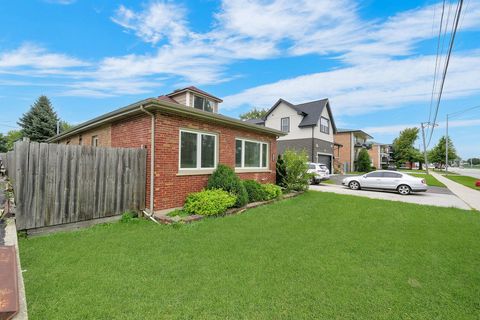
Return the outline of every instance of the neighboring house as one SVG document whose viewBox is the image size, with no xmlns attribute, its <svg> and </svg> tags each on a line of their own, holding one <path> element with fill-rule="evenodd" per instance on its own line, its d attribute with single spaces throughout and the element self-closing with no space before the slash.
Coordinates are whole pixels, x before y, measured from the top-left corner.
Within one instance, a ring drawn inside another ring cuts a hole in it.
<svg viewBox="0 0 480 320">
<path fill-rule="evenodd" d="M 334 135 L 336 132 L 336 128 L 332 113 L 328 99 L 324 99 L 295 105 L 283 99 L 279 99 L 269 110 L 263 119 L 258 119 L 248 120 L 253 123 L 284 132 L 286 135 L 278 138 L 277 142 L 278 154 L 282 154 L 287 149 L 302 150 L 306 151 L 311 162 L 316 162 L 325 164 L 330 168 L 330 172 L 333 172 L 334 151 Z"/>
<path fill-rule="evenodd" d="M 375 142 L 368 142 L 369 146 L 368 151 L 372 162 L 372 166 L 378 169 L 387 169 L 388 165 L 393 164 L 393 149 L 391 144 L 383 144 Z"/>
<path fill-rule="evenodd" d="M 373 139 L 373 137 L 361 130 L 343 129 L 338 129 L 335 135 L 335 143 L 343 145 L 339 151 L 339 155 L 336 164 L 339 166 L 338 169 L 343 172 L 351 172 L 356 170 L 356 161 L 359 153 L 362 148 L 368 148 L 369 146 L 367 142 L 368 139 Z"/>
<path fill-rule="evenodd" d="M 218 105 L 222 100 L 195 87 L 188 87 L 157 98 L 146 99 L 106 114 L 86 122 L 50 139 L 49 142 L 110 147 L 147 147 L 147 207 L 154 211 L 158 210 L 181 207 L 188 193 L 199 191 L 205 187 L 209 176 L 220 163 L 233 167 L 241 179 L 254 179 L 260 182 L 275 182 L 277 145 L 275 140 L 284 133 L 273 129 L 259 126 L 218 114 Z M 152 162 L 155 169 L 151 172 Z"/>
</svg>

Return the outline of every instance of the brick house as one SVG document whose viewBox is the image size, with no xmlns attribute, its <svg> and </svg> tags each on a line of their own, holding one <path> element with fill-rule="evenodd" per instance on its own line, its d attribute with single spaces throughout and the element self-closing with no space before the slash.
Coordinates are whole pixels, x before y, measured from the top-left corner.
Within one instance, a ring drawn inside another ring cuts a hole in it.
<svg viewBox="0 0 480 320">
<path fill-rule="evenodd" d="M 147 147 L 147 193 L 146 206 L 154 211 L 182 207 L 188 193 L 199 191 L 205 187 L 209 176 L 220 163 L 232 167 L 241 179 L 254 179 L 263 183 L 275 183 L 276 147 L 276 139 L 284 134 L 276 130 L 256 125 L 218 114 L 218 105 L 222 100 L 195 87 L 187 87 L 159 97 L 146 99 L 106 114 L 81 124 L 64 133 L 51 138 L 48 142 L 109 147 Z"/>
<path fill-rule="evenodd" d="M 339 149 L 336 161 L 337 169 L 343 172 L 351 172 L 356 170 L 356 161 L 359 153 L 362 148 L 369 148 L 368 139 L 372 139 L 374 138 L 362 130 L 342 129 L 338 129 L 334 137 L 335 143 L 343 146 Z"/>
</svg>

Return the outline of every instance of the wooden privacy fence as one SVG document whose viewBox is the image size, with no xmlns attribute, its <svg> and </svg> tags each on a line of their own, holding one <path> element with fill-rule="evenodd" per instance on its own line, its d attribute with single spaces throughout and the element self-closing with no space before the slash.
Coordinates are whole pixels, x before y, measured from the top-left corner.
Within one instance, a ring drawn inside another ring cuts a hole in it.
<svg viewBox="0 0 480 320">
<path fill-rule="evenodd" d="M 15 194 L 16 210 L 15 214 L 17 229 L 22 230 L 64 224 L 118 215 L 129 210 L 141 210 L 145 208 L 146 173 L 146 149 L 110 148 L 41 143 L 25 141 L 19 141 L 14 144 L 14 151 L 8 152 L 4 161 L 6 167 L 7 175 L 12 182 Z"/>
</svg>

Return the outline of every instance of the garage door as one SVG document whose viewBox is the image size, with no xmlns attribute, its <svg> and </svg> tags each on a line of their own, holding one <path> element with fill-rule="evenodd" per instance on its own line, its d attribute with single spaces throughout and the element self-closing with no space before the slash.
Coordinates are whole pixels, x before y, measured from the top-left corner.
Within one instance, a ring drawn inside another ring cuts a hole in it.
<svg viewBox="0 0 480 320">
<path fill-rule="evenodd" d="M 318 161 L 316 162 L 323 164 L 325 164 L 329 169 L 331 174 L 333 172 L 332 169 L 332 156 L 330 155 L 326 155 L 318 154 L 317 157 Z"/>
</svg>

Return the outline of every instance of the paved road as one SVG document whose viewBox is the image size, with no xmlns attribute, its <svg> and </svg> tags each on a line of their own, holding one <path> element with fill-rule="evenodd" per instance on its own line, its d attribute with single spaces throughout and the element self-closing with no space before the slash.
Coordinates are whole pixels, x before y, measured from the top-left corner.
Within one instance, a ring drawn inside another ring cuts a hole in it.
<svg viewBox="0 0 480 320">
<path fill-rule="evenodd" d="M 479 179 L 480 179 L 480 169 L 472 169 L 462 168 L 450 167 L 449 170 L 450 172 L 454 172 L 463 175 L 473 177 Z"/>
<path fill-rule="evenodd" d="M 341 194 L 360 196 L 375 199 L 379 199 L 411 203 L 424 205 L 428 205 L 444 207 L 453 207 L 461 209 L 470 210 L 470 207 L 466 203 L 456 196 L 452 194 L 442 194 L 430 192 L 415 193 L 407 196 L 403 196 L 395 192 L 374 191 L 366 190 L 352 190 L 344 186 L 332 184 L 323 184 L 319 185 L 314 185 L 310 186 L 310 190 L 324 192 L 331 192 Z"/>
<path fill-rule="evenodd" d="M 441 187 L 429 186 L 427 192 L 428 193 L 444 194 L 448 194 L 452 195 L 453 193 L 447 188 Z M 346 177 L 351 176 L 353 175 L 332 175 L 330 179 L 331 180 L 337 185 L 342 185 L 342 180 Z"/>
</svg>

